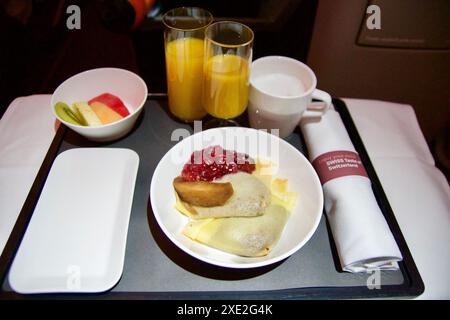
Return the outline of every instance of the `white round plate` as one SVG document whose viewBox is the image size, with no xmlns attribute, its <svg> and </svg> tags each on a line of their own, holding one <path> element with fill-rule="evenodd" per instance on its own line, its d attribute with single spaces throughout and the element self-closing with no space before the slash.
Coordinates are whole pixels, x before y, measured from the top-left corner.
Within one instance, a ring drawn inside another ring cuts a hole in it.
<svg viewBox="0 0 450 320">
<path fill-rule="evenodd" d="M 183 251 L 200 260 L 215 265 L 232 268 L 251 268 L 260 267 L 272 264 L 287 258 L 301 248 L 311 237 L 315 231 L 320 221 L 323 208 L 323 194 L 319 179 L 311 164 L 300 152 L 287 142 L 265 131 L 238 127 L 208 129 L 185 138 L 170 149 L 160 161 L 156 168 L 151 182 L 150 193 L 151 204 L 154 215 L 159 225 L 168 238 Z M 264 159 L 279 165 L 275 177 L 288 179 L 288 190 L 298 193 L 297 205 L 291 213 L 283 232 L 278 242 L 267 256 L 254 258 L 243 257 L 223 252 L 194 241 L 183 235 L 182 231 L 189 219 L 174 208 L 175 202 L 175 195 L 172 183 L 173 179 L 180 174 L 184 165 L 189 159 L 193 151 L 199 150 L 214 145 L 219 145 L 228 150 L 234 150 L 245 153 L 254 159 Z"/>
</svg>

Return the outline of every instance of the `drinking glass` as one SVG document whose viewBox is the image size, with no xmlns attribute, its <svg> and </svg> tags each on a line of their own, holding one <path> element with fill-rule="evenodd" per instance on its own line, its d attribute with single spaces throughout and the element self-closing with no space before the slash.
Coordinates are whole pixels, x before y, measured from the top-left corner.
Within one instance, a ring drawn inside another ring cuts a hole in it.
<svg viewBox="0 0 450 320">
<path fill-rule="evenodd" d="M 201 119 L 206 114 L 201 101 L 203 82 L 202 84 L 204 56 L 204 42 L 205 28 L 212 23 L 213 18 L 210 12 L 200 8 L 192 7 L 183 7 L 170 10 L 164 15 L 162 20 L 165 26 L 164 38 L 169 109 L 173 115 L 182 120 L 188 122 Z"/>
<path fill-rule="evenodd" d="M 249 83 L 250 66 L 252 58 L 252 48 L 254 36 L 253 31 L 245 25 L 237 22 L 229 21 L 221 21 L 212 24 L 207 27 L 205 31 L 205 45 L 204 62 L 203 85 L 203 105 L 206 111 L 212 116 L 216 118 L 216 126 L 236 125 L 236 121 L 231 120 L 244 112 L 248 103 Z"/>
</svg>

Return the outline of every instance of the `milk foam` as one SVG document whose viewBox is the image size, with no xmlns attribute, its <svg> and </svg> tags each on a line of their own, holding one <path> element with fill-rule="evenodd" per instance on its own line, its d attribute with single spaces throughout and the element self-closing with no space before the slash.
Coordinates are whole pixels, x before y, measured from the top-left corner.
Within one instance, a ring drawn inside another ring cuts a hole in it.
<svg viewBox="0 0 450 320">
<path fill-rule="evenodd" d="M 252 80 L 254 86 L 258 89 L 268 94 L 276 96 L 298 96 L 303 94 L 306 90 L 305 86 L 301 80 L 293 76 L 285 74 L 279 73 L 274 73 L 261 76 Z"/>
</svg>

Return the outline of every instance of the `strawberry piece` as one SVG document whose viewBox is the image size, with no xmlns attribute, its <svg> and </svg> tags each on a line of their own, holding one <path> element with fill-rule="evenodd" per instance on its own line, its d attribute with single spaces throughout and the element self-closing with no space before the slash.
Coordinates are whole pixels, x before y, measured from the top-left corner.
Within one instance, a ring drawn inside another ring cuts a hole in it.
<svg viewBox="0 0 450 320">
<path fill-rule="evenodd" d="M 94 102 L 99 102 L 104 104 L 119 114 L 124 117 L 128 116 L 130 114 L 129 111 L 121 100 L 121 99 L 116 96 L 109 93 L 104 93 L 100 95 L 96 97 L 95 97 L 88 102 L 89 105 Z"/>
</svg>

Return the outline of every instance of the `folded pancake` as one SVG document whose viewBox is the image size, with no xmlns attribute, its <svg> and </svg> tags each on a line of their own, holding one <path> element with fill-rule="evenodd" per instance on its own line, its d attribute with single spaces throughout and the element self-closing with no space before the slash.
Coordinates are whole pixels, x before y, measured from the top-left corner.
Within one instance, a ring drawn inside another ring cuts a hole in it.
<svg viewBox="0 0 450 320">
<path fill-rule="evenodd" d="M 238 173 L 226 175 L 220 179 L 216 180 L 217 183 L 231 183 L 233 191 L 232 195 L 222 206 L 204 207 L 191 205 L 183 201 L 183 205 L 186 209 L 184 213 L 194 219 L 216 218 L 231 217 L 249 217 L 262 215 L 267 207 L 270 205 L 271 197 L 270 189 L 262 182 L 257 178 L 250 174 L 242 172 L 238 172 Z"/>
<path fill-rule="evenodd" d="M 195 241 L 223 251 L 241 256 L 250 257 L 258 257 L 267 255 L 271 249 L 278 241 L 289 216 L 289 212 L 281 206 L 277 205 L 270 205 L 265 211 L 263 215 L 255 217 L 238 217 L 211 219 L 191 220 L 183 230 L 183 234 Z"/>
</svg>

